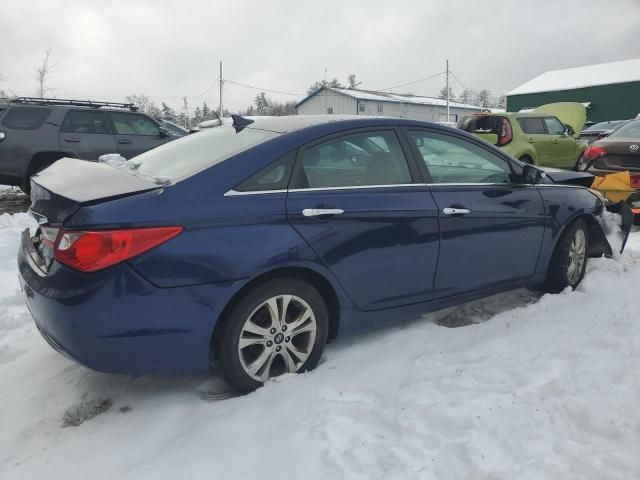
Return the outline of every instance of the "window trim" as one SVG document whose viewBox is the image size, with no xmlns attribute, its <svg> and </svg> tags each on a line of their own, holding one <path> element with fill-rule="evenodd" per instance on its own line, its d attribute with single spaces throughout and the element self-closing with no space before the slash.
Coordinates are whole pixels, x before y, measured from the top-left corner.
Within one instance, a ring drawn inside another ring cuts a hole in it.
<svg viewBox="0 0 640 480">
<path fill-rule="evenodd" d="M 138 112 L 114 111 L 105 111 L 108 115 L 109 121 L 111 125 L 112 129 L 113 135 L 117 136 L 122 135 L 150 138 L 158 138 L 160 134 L 161 130 L 161 125 L 152 118 L 144 113 Z M 112 114 L 118 114 L 131 115 L 142 116 L 146 118 L 154 124 L 155 124 L 158 129 L 159 133 L 156 135 L 144 135 L 133 133 L 118 133 L 115 124 Z"/>
<path fill-rule="evenodd" d="M 423 184 L 419 169 L 415 164 L 415 159 L 407 142 L 399 127 L 386 125 L 377 127 L 373 126 L 363 127 L 346 130 L 323 136 L 298 148 L 294 165 L 287 189 L 288 192 L 317 191 L 339 189 L 354 189 L 388 187 L 392 187 L 408 185 Z M 320 144 L 342 137 L 354 135 L 369 132 L 392 132 L 398 141 L 408 168 L 412 183 L 408 184 L 363 185 L 332 187 L 295 187 L 303 169 L 302 160 L 306 151 Z"/>
<path fill-rule="evenodd" d="M 459 134 L 456 132 L 445 132 L 439 129 L 438 130 L 425 127 L 415 126 L 402 126 L 402 132 L 411 151 L 412 156 L 420 171 L 424 183 L 428 186 L 446 186 L 465 185 L 469 186 L 492 185 L 525 185 L 518 183 L 496 184 L 492 182 L 482 183 L 475 182 L 471 183 L 456 182 L 450 183 L 445 182 L 439 183 L 434 181 L 415 142 L 411 139 L 410 132 L 415 131 L 431 134 L 435 134 L 452 138 L 461 141 L 465 141 L 505 161 L 509 167 L 512 175 L 517 175 L 514 166 L 514 161 L 498 148 L 494 149 L 486 145 L 478 139 L 470 134 L 464 135 Z M 467 137 L 468 135 L 472 138 Z"/>
<path fill-rule="evenodd" d="M 113 126 L 109 115 L 103 110 L 95 109 L 84 109 L 74 108 L 68 110 L 60 124 L 59 131 L 60 134 L 81 135 L 89 134 L 92 135 L 113 135 Z M 103 133 L 87 132 L 79 132 L 81 133 L 63 131 L 63 127 L 67 119 L 73 112 L 81 112 L 98 113 L 104 117 L 107 132 Z"/>
</svg>

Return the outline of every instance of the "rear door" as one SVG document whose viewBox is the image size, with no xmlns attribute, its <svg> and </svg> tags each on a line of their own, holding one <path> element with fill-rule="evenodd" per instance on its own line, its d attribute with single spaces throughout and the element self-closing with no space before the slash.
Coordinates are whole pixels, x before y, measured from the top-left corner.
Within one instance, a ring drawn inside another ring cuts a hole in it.
<svg viewBox="0 0 640 480">
<path fill-rule="evenodd" d="M 544 204 L 536 186 L 516 184 L 517 173 L 512 170 L 511 162 L 480 144 L 459 136 L 410 128 L 407 133 L 416 155 L 423 163 L 424 173 L 429 179 L 429 190 L 437 206 L 440 225 L 440 250 L 434 288 L 436 298 L 466 293 L 488 287 L 531 277 L 535 272 L 545 226 Z"/>
<path fill-rule="evenodd" d="M 575 138 L 567 134 L 565 126 L 555 117 L 544 117 L 544 122 L 551 141 L 551 148 L 550 157 L 548 161 L 548 165 L 558 168 L 571 169 L 575 165 L 576 159 L 576 145 Z"/>
<path fill-rule="evenodd" d="M 158 124 L 150 118 L 142 114 L 130 112 L 109 112 L 113 126 L 119 154 L 128 159 L 153 148 L 170 140 L 170 137 L 162 134 Z"/>
<path fill-rule="evenodd" d="M 359 310 L 372 310 L 431 300 L 438 249 L 438 214 L 436 206 L 425 185 L 418 182 L 419 175 L 416 164 L 408 162 L 407 147 L 396 129 L 357 130 L 329 137 L 302 148 L 298 155 L 287 198 L 287 212 L 290 223 L 330 269 Z"/>
<path fill-rule="evenodd" d="M 66 152 L 72 152 L 76 154 L 78 158 L 91 160 L 95 160 L 101 155 L 109 153 L 117 153 L 116 143 L 113 135 L 105 111 L 91 110 L 72 109 L 68 111 L 62 123 L 59 133 L 59 142 L 61 151 Z"/>
</svg>

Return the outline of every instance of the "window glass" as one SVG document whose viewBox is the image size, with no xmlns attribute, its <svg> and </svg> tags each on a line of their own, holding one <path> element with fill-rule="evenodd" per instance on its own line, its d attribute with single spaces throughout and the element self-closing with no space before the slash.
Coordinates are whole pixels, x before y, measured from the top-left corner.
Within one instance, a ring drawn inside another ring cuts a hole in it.
<svg viewBox="0 0 640 480">
<path fill-rule="evenodd" d="M 412 182 L 407 163 L 396 135 L 392 132 L 368 132 L 349 135 L 333 139 L 310 148 L 306 150 L 302 158 L 302 170 L 296 188 L 323 188 L 357 186 L 407 184 Z"/>
<path fill-rule="evenodd" d="M 531 134 L 546 134 L 546 132 L 542 118 L 536 118 L 522 117 L 517 119 L 524 133 Z"/>
<path fill-rule="evenodd" d="M 327 110 L 327 114 L 333 114 L 333 107 L 328 107 Z"/>
<path fill-rule="evenodd" d="M 554 117 L 545 117 L 544 121 L 546 125 L 548 133 L 552 135 L 561 135 L 565 133 L 565 128 L 559 120 Z"/>
<path fill-rule="evenodd" d="M 295 150 L 268 165 L 235 187 L 234 190 L 241 192 L 256 191 L 281 190 L 286 189 L 289 181 L 295 158 Z"/>
<path fill-rule="evenodd" d="M 14 107 L 7 112 L 2 122 L 3 126 L 8 128 L 28 130 L 34 130 L 40 128 L 51 112 L 51 109 L 47 108 L 29 107 Z"/>
<path fill-rule="evenodd" d="M 511 183 L 511 176 L 512 172 L 507 161 L 466 140 L 439 134 L 427 132 L 411 131 L 410 136 L 415 143 L 427 167 L 434 183 Z"/>
<path fill-rule="evenodd" d="M 378 104 L 377 107 L 377 111 L 378 113 L 382 113 L 383 111 L 383 106 L 382 104 Z"/>
<path fill-rule="evenodd" d="M 365 103 L 360 103 L 359 106 L 359 112 L 365 112 Z"/>
<path fill-rule="evenodd" d="M 156 136 L 160 134 L 157 124 L 144 115 L 129 113 L 124 113 L 110 112 L 115 128 L 116 134 L 127 135 Z"/>
<path fill-rule="evenodd" d="M 140 174 L 150 176 L 164 176 L 174 181 L 194 174 L 279 135 L 275 132 L 246 128 L 237 133 L 232 126 L 220 126 L 214 128 L 206 129 L 194 134 L 182 137 L 142 153 L 129 161 Z"/>
<path fill-rule="evenodd" d="M 630 138 L 636 141 L 640 136 L 640 121 L 637 120 L 627 123 L 610 134 L 608 138 Z"/>
<path fill-rule="evenodd" d="M 107 125 L 106 115 L 102 112 L 85 110 L 70 110 L 67 114 L 64 120 L 60 131 L 64 133 L 74 133 L 105 134 L 109 134 L 110 132 Z"/>
</svg>

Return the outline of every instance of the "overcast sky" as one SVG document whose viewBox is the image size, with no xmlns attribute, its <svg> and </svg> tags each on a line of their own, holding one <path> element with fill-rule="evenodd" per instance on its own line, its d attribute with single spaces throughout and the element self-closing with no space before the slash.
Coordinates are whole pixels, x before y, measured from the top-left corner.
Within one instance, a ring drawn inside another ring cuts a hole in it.
<svg viewBox="0 0 640 480">
<path fill-rule="evenodd" d="M 45 50 L 51 47 L 54 70 L 48 83 L 53 96 L 118 100 L 133 93 L 142 93 L 177 106 L 184 95 L 193 103 L 218 104 L 218 85 L 206 90 L 218 78 L 218 60 L 224 61 L 224 77 L 235 82 L 283 92 L 304 93 L 310 84 L 326 76 L 345 82 L 348 74 L 355 73 L 365 89 L 381 89 L 423 78 L 444 71 L 447 57 L 455 76 L 470 89 L 488 88 L 497 96 L 547 70 L 640 57 L 640 0 L 511 0 L 328 1 L 280 1 L 144 0 L 110 1 L 103 0 L 33 1 L 2 0 L 0 8 L 0 88 L 21 95 L 34 95 L 37 89 L 35 70 Z M 247 106 L 258 91 L 228 83 L 225 87 L 225 106 L 234 111 Z M 435 96 L 444 84 L 444 76 L 395 90 Z M 303 96 L 270 94 L 271 98 L 299 100 Z M 455 94 L 463 88 L 452 79 Z"/>
</svg>

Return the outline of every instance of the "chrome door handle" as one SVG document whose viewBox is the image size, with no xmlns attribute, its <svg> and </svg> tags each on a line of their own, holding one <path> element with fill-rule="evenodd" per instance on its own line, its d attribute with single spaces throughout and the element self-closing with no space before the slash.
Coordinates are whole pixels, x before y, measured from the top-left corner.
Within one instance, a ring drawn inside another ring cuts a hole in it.
<svg viewBox="0 0 640 480">
<path fill-rule="evenodd" d="M 306 217 L 312 217 L 328 215 L 339 215 L 345 212 L 341 209 L 332 209 L 314 208 L 309 209 L 303 209 L 302 214 Z"/>
<path fill-rule="evenodd" d="M 461 208 L 444 208 L 443 210 L 443 214 L 446 215 L 466 215 L 471 213 L 471 209 Z"/>
</svg>

